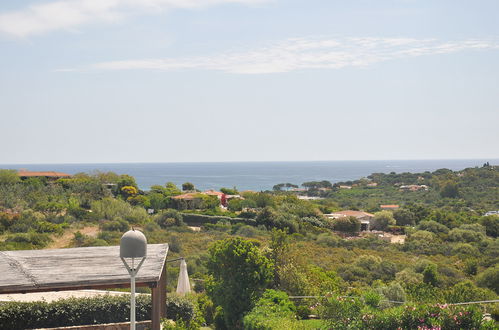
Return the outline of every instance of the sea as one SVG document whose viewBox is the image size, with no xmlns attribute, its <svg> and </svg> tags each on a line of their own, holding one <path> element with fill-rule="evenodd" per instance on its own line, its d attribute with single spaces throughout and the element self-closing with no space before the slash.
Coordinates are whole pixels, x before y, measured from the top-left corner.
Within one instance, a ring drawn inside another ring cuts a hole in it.
<svg viewBox="0 0 499 330">
<path fill-rule="evenodd" d="M 73 174 L 82 172 L 91 173 L 98 171 L 105 172 L 110 171 L 120 174 L 127 174 L 134 177 L 140 189 L 147 190 L 153 185 L 163 185 L 167 182 L 172 182 L 179 186 L 183 183 L 191 181 L 198 190 L 219 189 L 223 187 L 231 188 L 235 187 L 240 191 L 248 190 L 259 191 L 271 190 L 273 186 L 279 183 L 292 183 L 300 186 L 303 182 L 328 180 L 332 183 L 360 179 L 373 173 L 408 172 L 417 173 L 445 168 L 453 170 L 460 170 L 470 167 L 481 167 L 486 161 L 493 165 L 499 165 L 499 159 L 453 159 L 451 160 L 376 160 L 354 161 L 288 161 L 266 162 L 204 162 L 150 163 L 54 164 L 18 164 L 0 165 L 1 169 L 23 169 L 31 171 L 55 171 Z"/>
</svg>

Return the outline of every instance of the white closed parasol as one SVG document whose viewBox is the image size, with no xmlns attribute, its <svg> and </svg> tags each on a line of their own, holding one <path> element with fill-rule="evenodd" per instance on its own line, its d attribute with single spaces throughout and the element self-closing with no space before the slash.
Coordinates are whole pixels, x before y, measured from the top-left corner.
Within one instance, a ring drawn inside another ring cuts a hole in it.
<svg viewBox="0 0 499 330">
<path fill-rule="evenodd" d="M 184 259 L 182 259 L 180 265 L 180 269 L 177 286 L 176 292 L 180 295 L 184 295 L 191 292 L 190 284 L 188 275 L 187 266 L 187 265 Z"/>
</svg>

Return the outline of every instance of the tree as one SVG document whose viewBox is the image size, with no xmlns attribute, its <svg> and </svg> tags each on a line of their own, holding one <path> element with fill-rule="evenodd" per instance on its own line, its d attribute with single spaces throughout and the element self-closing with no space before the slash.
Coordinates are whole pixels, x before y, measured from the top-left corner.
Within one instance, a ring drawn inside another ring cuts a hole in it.
<svg viewBox="0 0 499 330">
<path fill-rule="evenodd" d="M 349 217 L 340 218 L 335 220 L 333 223 L 333 229 L 337 231 L 346 232 L 351 234 L 356 233 L 360 231 L 361 224 L 359 220 L 353 216 L 349 216 Z"/>
<path fill-rule="evenodd" d="M 424 283 L 429 284 L 433 286 L 437 286 L 438 284 L 438 277 L 437 268 L 435 264 L 429 264 L 424 270 L 422 274 L 423 274 L 423 281 Z"/>
<path fill-rule="evenodd" d="M 496 238 L 499 236 L 499 216 L 497 215 L 491 215 L 489 216 L 485 216 L 480 219 L 480 224 L 485 227 L 486 233 L 489 236 Z"/>
<path fill-rule="evenodd" d="M 440 192 L 441 197 L 448 198 L 454 198 L 458 197 L 459 193 L 459 190 L 457 184 L 453 182 L 449 181 L 444 184 Z"/>
<path fill-rule="evenodd" d="M 20 179 L 17 173 L 18 172 L 14 170 L 0 169 L 0 185 L 5 185 L 14 184 L 20 182 Z"/>
<path fill-rule="evenodd" d="M 273 274 L 272 262 L 262 254 L 255 244 L 241 238 L 231 238 L 216 242 L 209 250 L 209 259 L 207 265 L 210 276 L 207 286 L 208 293 L 215 303 L 223 308 L 224 321 L 229 329 L 236 329 L 241 328 L 241 320 L 243 315 L 251 309 L 252 303 L 272 282 Z"/>
<path fill-rule="evenodd" d="M 297 185 L 290 183 L 279 183 L 281 184 L 274 185 L 273 188 L 274 191 L 282 191 L 282 188 L 286 188 L 286 190 L 289 190 L 291 188 L 298 188 L 298 185 Z"/>
<path fill-rule="evenodd" d="M 378 230 L 382 230 L 382 231 L 387 229 L 387 227 L 395 224 L 395 220 L 392 213 L 389 211 L 381 211 L 374 214 L 374 216 L 373 221 L 372 219 L 371 229 Z"/>
<path fill-rule="evenodd" d="M 185 191 L 190 191 L 195 189 L 194 184 L 190 182 L 186 182 L 182 184 L 182 190 Z"/>
<path fill-rule="evenodd" d="M 481 287 L 485 287 L 494 290 L 498 295 L 499 293 L 499 265 L 494 266 L 496 267 L 491 267 L 487 269 L 481 273 L 478 274 L 476 279 L 477 285 Z"/>
<path fill-rule="evenodd" d="M 395 218 L 396 222 L 397 225 L 402 226 L 412 226 L 414 225 L 416 220 L 416 216 L 410 210 L 402 209 L 397 209 L 393 214 L 393 218 Z"/>
<path fill-rule="evenodd" d="M 233 189 L 227 188 L 221 188 L 220 191 L 225 194 L 228 195 L 238 195 L 239 193 L 237 189 L 236 188 L 236 187 L 231 188 Z"/>
</svg>

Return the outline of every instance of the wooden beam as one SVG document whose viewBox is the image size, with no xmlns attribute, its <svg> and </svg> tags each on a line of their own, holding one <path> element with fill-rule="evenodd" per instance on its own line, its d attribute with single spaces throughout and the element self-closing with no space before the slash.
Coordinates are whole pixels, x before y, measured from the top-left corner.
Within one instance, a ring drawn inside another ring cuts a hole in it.
<svg viewBox="0 0 499 330">
<path fill-rule="evenodd" d="M 160 330 L 161 319 L 166 317 L 166 263 L 162 269 L 160 278 L 157 286 L 151 290 L 152 292 L 152 313 L 151 317 L 152 321 L 152 330 Z"/>
</svg>

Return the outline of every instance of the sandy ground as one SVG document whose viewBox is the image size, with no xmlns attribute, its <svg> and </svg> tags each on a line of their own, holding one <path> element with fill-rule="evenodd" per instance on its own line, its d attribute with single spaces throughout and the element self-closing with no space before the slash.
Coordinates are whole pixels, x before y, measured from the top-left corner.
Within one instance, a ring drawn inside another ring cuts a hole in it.
<svg viewBox="0 0 499 330">
<path fill-rule="evenodd" d="M 93 290 L 73 290 L 69 291 L 49 292 L 41 292 L 21 294 L 0 294 L 0 301 L 17 301 L 21 302 L 40 301 L 44 301 L 49 302 L 72 297 L 78 298 L 87 297 L 93 297 L 103 295 L 130 295 L 126 292 L 111 291 Z"/>
<path fill-rule="evenodd" d="M 87 236 L 96 237 L 99 231 L 98 226 L 90 226 L 79 229 L 73 228 L 66 231 L 63 235 L 58 237 L 56 236 L 52 238 L 54 241 L 47 246 L 48 249 L 52 249 L 63 248 L 68 247 L 74 237 L 74 233 L 78 231 Z"/>
</svg>

